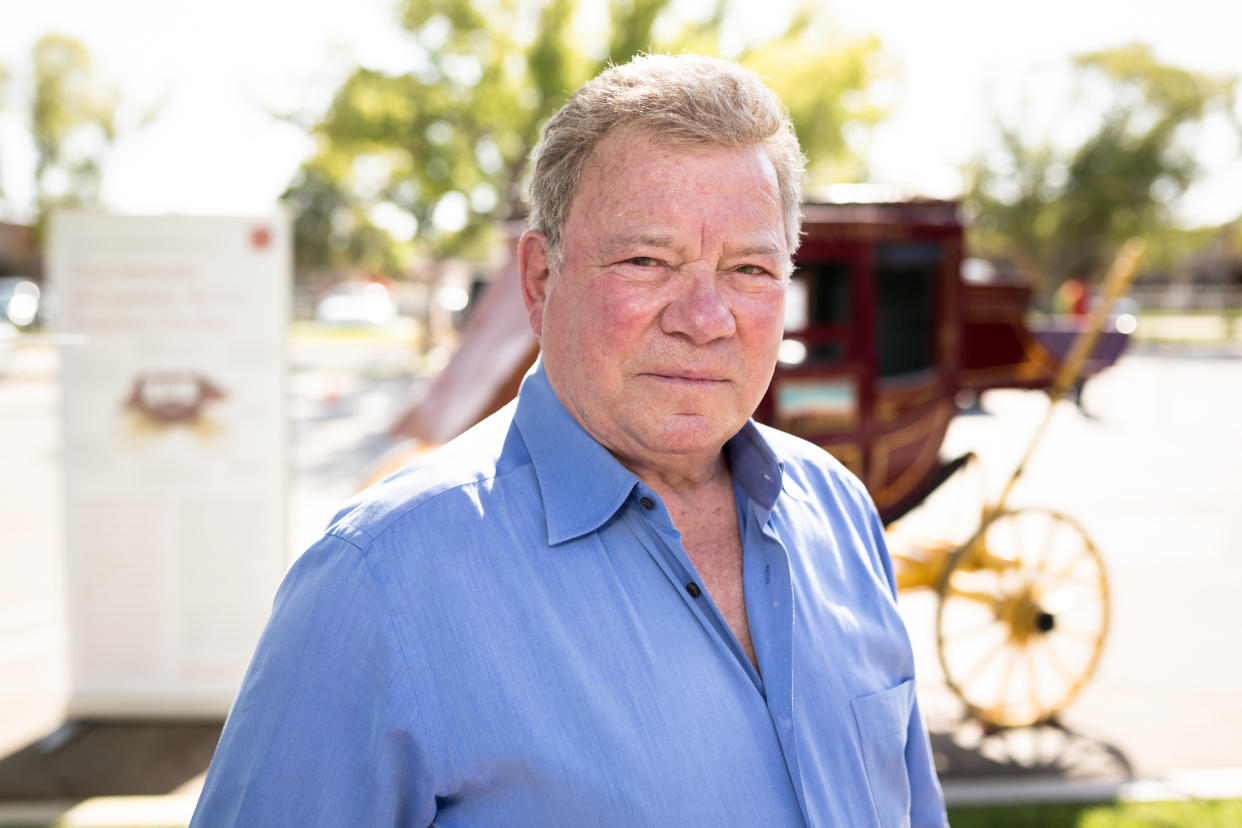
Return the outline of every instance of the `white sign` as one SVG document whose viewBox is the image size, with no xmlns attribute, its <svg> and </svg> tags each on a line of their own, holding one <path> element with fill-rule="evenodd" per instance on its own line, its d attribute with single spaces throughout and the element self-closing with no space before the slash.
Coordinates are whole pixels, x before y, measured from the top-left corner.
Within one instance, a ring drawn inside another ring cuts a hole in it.
<svg viewBox="0 0 1242 828">
<path fill-rule="evenodd" d="M 228 709 L 270 609 L 274 590 L 285 568 L 286 444 L 283 394 L 291 245 L 287 218 L 128 217 L 60 212 L 51 221 L 47 260 L 60 330 L 72 338 L 62 353 L 62 425 L 72 670 L 70 716 L 222 716 Z"/>
</svg>

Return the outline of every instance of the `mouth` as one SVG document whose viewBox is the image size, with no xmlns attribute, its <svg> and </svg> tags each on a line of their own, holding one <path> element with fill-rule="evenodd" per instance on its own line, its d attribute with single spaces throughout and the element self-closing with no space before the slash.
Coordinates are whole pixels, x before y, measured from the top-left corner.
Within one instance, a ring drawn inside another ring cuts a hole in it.
<svg viewBox="0 0 1242 828">
<path fill-rule="evenodd" d="M 710 387 L 726 383 L 729 381 L 720 376 L 704 372 L 682 370 L 658 371 L 647 372 L 643 375 L 658 381 L 690 387 Z"/>
</svg>

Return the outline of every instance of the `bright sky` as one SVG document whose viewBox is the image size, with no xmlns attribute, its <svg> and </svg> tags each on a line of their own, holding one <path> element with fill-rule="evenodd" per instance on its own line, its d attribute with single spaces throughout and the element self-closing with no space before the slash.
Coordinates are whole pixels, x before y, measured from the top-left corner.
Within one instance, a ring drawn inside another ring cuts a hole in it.
<svg viewBox="0 0 1242 828">
<path fill-rule="evenodd" d="M 30 47 L 44 33 L 55 30 L 81 39 L 93 53 L 98 70 L 118 82 L 133 114 L 163 101 L 157 120 L 131 133 L 116 147 L 105 170 L 104 193 L 108 205 L 122 213 L 246 213 L 268 211 L 312 147 L 300 129 L 270 117 L 269 110 L 319 114 L 350 67 L 358 62 L 394 71 L 409 66 L 413 56 L 392 21 L 389 0 L 354 0 L 330 4 L 313 0 L 39 0 L 0 0 L 0 61 L 12 74 L 27 75 Z M 835 0 L 829 5 L 849 32 L 878 34 L 901 71 L 891 91 L 894 116 L 874 133 L 866 151 L 874 179 L 910 192 L 951 198 L 961 190 L 960 166 L 990 142 L 992 114 L 1030 98 L 1027 119 L 1033 133 L 1065 129 L 1060 110 L 1069 55 L 1138 40 L 1152 43 L 1160 60 L 1204 71 L 1242 75 L 1242 4 L 1232 0 L 1043 0 L 1034 4 L 993 0 Z M 1242 164 L 1236 135 L 1221 123 L 1197 136 L 1197 153 L 1211 174 L 1180 205 L 1180 214 L 1191 223 L 1223 222 L 1242 215 Z M 6 192 L 17 199 L 27 195 L 32 153 L 11 109 L 0 115 L 0 168 Z M 770 29 L 795 0 L 735 0 L 749 32 Z"/>
</svg>

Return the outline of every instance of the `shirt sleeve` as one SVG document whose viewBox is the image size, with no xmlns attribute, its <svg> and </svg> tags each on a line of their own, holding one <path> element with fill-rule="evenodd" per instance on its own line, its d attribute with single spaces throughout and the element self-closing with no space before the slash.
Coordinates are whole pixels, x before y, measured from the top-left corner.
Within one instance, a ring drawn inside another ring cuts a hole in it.
<svg viewBox="0 0 1242 828">
<path fill-rule="evenodd" d="M 377 585 L 362 551 L 347 541 L 330 535 L 308 550 L 293 567 L 278 592 L 273 612 L 227 720 L 191 825 L 195 828 L 238 826 L 428 826 L 434 819 L 435 799 L 424 735 L 408 724 L 418 720 L 412 677 Z"/>
</svg>

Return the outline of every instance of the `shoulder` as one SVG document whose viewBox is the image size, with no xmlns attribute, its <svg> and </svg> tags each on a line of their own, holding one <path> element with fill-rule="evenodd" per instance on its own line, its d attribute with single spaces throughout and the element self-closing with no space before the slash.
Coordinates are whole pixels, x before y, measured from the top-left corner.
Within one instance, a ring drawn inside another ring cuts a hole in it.
<svg viewBox="0 0 1242 828">
<path fill-rule="evenodd" d="M 319 539 L 297 558 L 282 582 L 281 596 L 312 608 L 327 604 L 346 604 L 368 619 L 357 623 L 393 624 L 399 638 L 416 651 L 410 632 L 434 623 L 434 617 L 468 607 L 501 589 L 528 556 L 528 550 L 545 546 L 547 533 L 534 473 L 517 430 L 509 428 L 508 418 L 501 416 L 490 419 L 358 494 L 341 508 Z"/>
<path fill-rule="evenodd" d="M 417 458 L 409 464 L 359 493 L 343 505 L 325 531 L 357 547 L 366 547 L 414 520 L 422 518 L 432 522 L 450 515 L 457 520 L 467 519 L 472 513 L 482 518 L 489 498 L 500 497 L 513 482 L 511 478 L 530 474 L 530 459 L 519 432 L 512 424 L 512 406 L 508 406 L 453 440 Z"/>
</svg>

